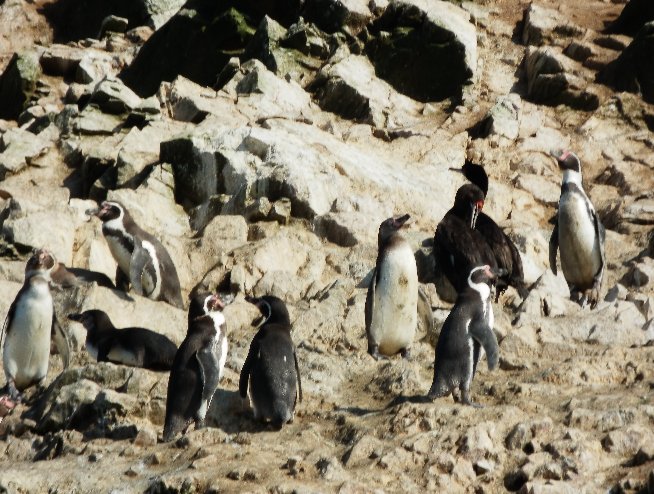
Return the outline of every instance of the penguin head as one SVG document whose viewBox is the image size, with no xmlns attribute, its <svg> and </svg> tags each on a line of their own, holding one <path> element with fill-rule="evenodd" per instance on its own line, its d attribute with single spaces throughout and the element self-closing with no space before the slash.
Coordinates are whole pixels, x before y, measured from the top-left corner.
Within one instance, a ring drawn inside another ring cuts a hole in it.
<svg viewBox="0 0 654 494">
<path fill-rule="evenodd" d="M 387 241 L 393 234 L 403 227 L 406 222 L 410 219 L 409 213 L 404 215 L 395 217 L 391 217 L 385 220 L 380 224 L 378 234 L 378 242 L 380 246 Z"/>
<path fill-rule="evenodd" d="M 581 174 L 581 166 L 579 157 L 574 153 L 570 151 L 566 150 L 552 150 L 550 153 L 557 161 L 559 168 L 564 171 L 573 171 Z"/>
<path fill-rule="evenodd" d="M 258 308 L 262 316 L 261 318 L 256 318 L 257 326 L 270 323 L 281 324 L 290 327 L 290 317 L 286 306 L 282 300 L 275 296 L 269 295 L 257 298 L 255 297 L 246 297 L 246 301 L 250 302 Z"/>
<path fill-rule="evenodd" d="M 85 213 L 90 216 L 96 216 L 104 223 L 113 220 L 121 221 L 126 215 L 126 211 L 123 205 L 116 201 L 103 201 L 99 208 L 88 209 Z"/>
<path fill-rule="evenodd" d="M 188 317 L 189 322 L 197 318 L 213 314 L 217 312 L 221 312 L 225 307 L 227 305 L 233 301 L 234 296 L 230 294 L 216 294 L 209 292 L 199 292 L 192 295 L 189 306 Z"/>
<path fill-rule="evenodd" d="M 91 333 L 100 328 L 108 328 L 113 329 L 113 325 L 107 314 L 103 311 L 94 309 L 95 310 L 89 310 L 76 314 L 69 314 L 67 317 L 68 319 L 82 324 L 87 332 Z"/>
<path fill-rule="evenodd" d="M 35 250 L 32 255 L 27 261 L 25 269 L 25 277 L 28 279 L 37 274 L 50 274 L 57 262 L 53 254 L 45 248 L 40 248 L 42 249 Z"/>
<path fill-rule="evenodd" d="M 488 285 L 492 285 L 498 276 L 497 270 L 493 270 L 489 265 L 484 265 L 473 268 L 470 273 L 468 279 L 468 284 L 472 286 L 483 283 Z"/>
<path fill-rule="evenodd" d="M 460 168 L 450 168 L 450 170 L 462 173 L 465 177 L 468 180 L 473 184 L 479 187 L 485 197 L 488 192 L 488 176 L 483 166 L 466 159 L 463 166 Z"/>
<path fill-rule="evenodd" d="M 461 217 L 467 221 L 471 229 L 475 228 L 477 216 L 482 211 L 484 204 L 484 194 L 480 188 L 476 185 L 471 183 L 461 186 L 457 191 L 453 208 L 459 217 Z"/>
</svg>

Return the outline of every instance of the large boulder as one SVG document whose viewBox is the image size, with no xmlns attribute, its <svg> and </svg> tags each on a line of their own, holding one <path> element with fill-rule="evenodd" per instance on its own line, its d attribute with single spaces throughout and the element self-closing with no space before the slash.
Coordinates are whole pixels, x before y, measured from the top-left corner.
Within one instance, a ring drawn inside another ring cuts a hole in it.
<svg viewBox="0 0 654 494">
<path fill-rule="evenodd" d="M 549 45 L 554 44 L 559 45 L 563 45 L 569 42 L 568 38 L 579 38 L 583 36 L 584 30 L 578 26 L 570 22 L 568 17 L 554 9 L 543 7 L 532 2 L 525 10 L 523 20 L 522 42 L 526 45 L 533 45 L 540 46 L 545 44 Z"/>
<path fill-rule="evenodd" d="M 438 0 L 395 0 L 389 4 L 383 15 L 374 23 L 371 30 L 373 37 L 365 48 L 375 66 L 377 75 L 387 81 L 401 93 L 423 102 L 441 100 L 460 93 L 462 85 L 468 83 L 475 77 L 477 66 L 477 41 L 475 28 L 470 22 L 469 14 L 452 3 Z"/>
<path fill-rule="evenodd" d="M 41 74 L 41 69 L 39 63 L 38 56 L 32 52 L 27 52 L 23 53 L 15 53 L 4 71 L 0 77 L 0 118 L 12 120 L 16 120 L 25 108 L 32 97 L 36 88 L 37 82 Z"/>
<path fill-rule="evenodd" d="M 227 8 L 223 2 L 196 1 L 188 4 L 174 16 L 160 29 L 156 31 L 142 47 L 133 61 L 121 74 L 121 79 L 140 96 L 149 96 L 155 93 L 162 81 L 172 81 L 177 75 L 182 75 L 202 85 L 211 86 L 216 82 L 217 76 L 232 56 L 242 53 L 254 33 L 255 22 L 247 15 L 233 8 Z"/>
<path fill-rule="evenodd" d="M 626 91 L 642 95 L 643 99 L 649 103 L 654 103 L 654 68 L 650 62 L 654 56 L 654 22 L 649 22 L 641 28 L 631 44 L 621 53 L 619 57 L 606 66 L 598 75 L 598 80 L 620 91 Z"/>
<path fill-rule="evenodd" d="M 8 130 L 0 136 L 0 180 L 3 180 L 7 174 L 12 174 L 17 173 L 24 169 L 30 162 L 34 158 L 41 155 L 48 147 L 52 146 L 52 142 L 20 128 L 14 128 Z"/>
</svg>

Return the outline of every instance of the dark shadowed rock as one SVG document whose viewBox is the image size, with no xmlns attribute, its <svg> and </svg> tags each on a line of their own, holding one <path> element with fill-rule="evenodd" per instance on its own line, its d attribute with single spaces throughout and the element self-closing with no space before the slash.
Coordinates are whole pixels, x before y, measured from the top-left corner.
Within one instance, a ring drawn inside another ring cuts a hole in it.
<svg viewBox="0 0 654 494">
<path fill-rule="evenodd" d="M 314 23 L 322 29 L 331 33 L 342 30 L 355 37 L 372 18 L 372 12 L 370 11 L 369 2 L 362 0 L 306 0 L 302 12 L 304 18 Z"/>
<path fill-rule="evenodd" d="M 371 30 L 373 37 L 367 45 L 366 50 L 374 64 L 378 76 L 387 81 L 400 92 L 422 102 L 440 100 L 460 94 L 462 85 L 474 78 L 477 66 L 477 43 L 475 27 L 469 22 L 469 14 L 449 2 L 439 1 L 428 2 L 424 0 L 400 0 L 391 3 L 381 17 L 373 25 Z"/>
<path fill-rule="evenodd" d="M 37 55 L 34 53 L 26 52 L 28 53 L 15 53 L 4 71 L 0 77 L 0 118 L 15 120 L 22 112 L 33 95 L 37 85 L 37 81 L 41 75 L 41 71 Z"/>
<path fill-rule="evenodd" d="M 645 23 L 649 22 L 654 20 L 654 3 L 649 0 L 630 0 L 625 6 L 617 19 L 605 30 L 610 33 L 618 33 L 633 36 L 643 27 Z"/>
<path fill-rule="evenodd" d="M 641 28 L 631 44 L 625 49 L 621 55 L 598 74 L 598 81 L 608 85 L 619 91 L 626 91 L 642 95 L 643 99 L 649 103 L 654 103 L 654 67 L 650 62 L 654 57 L 654 22 L 649 22 Z"/>
</svg>

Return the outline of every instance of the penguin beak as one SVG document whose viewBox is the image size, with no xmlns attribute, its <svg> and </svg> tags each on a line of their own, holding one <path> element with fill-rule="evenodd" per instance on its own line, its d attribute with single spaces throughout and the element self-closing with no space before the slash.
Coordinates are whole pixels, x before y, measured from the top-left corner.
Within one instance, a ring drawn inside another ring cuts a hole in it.
<svg viewBox="0 0 654 494">
<path fill-rule="evenodd" d="M 212 294 L 212 295 L 207 305 L 208 309 L 212 311 L 218 311 L 223 310 L 225 306 L 224 305 L 219 294 Z"/>
<path fill-rule="evenodd" d="M 474 203 L 471 204 L 472 210 L 472 214 L 470 228 L 474 229 L 476 225 L 476 221 L 478 217 L 479 213 L 483 208 L 484 201 L 480 200 L 479 200 Z"/>
<path fill-rule="evenodd" d="M 84 318 L 83 314 L 68 314 L 67 318 L 70 320 L 81 323 L 82 322 Z"/>
<path fill-rule="evenodd" d="M 94 216 L 98 216 L 101 210 L 100 208 L 90 208 L 92 209 L 87 209 L 85 212 L 86 215 L 90 217 Z"/>
<path fill-rule="evenodd" d="M 395 229 L 400 229 L 410 218 L 410 214 L 406 214 L 402 216 L 397 218 L 396 217 L 393 221 Z"/>
<path fill-rule="evenodd" d="M 449 167 L 449 170 L 452 171 L 463 174 L 464 173 L 462 169 L 461 168 L 453 167 Z"/>
<path fill-rule="evenodd" d="M 570 154 L 570 151 L 558 149 L 554 149 L 550 151 L 550 155 L 556 159 L 559 166 L 560 168 L 562 163 Z"/>
</svg>

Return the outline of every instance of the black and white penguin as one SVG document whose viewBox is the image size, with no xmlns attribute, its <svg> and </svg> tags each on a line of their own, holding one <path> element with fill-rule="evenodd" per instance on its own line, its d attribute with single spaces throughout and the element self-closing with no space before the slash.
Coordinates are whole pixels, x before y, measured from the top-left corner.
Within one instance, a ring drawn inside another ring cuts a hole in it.
<svg viewBox="0 0 654 494">
<path fill-rule="evenodd" d="M 130 283 L 136 293 L 151 299 L 164 301 L 178 308 L 183 308 L 180 284 L 175 266 L 169 254 L 160 241 L 140 228 L 134 221 L 124 206 L 116 201 L 104 201 L 99 208 L 86 210 L 86 214 L 96 216 L 103 222 L 102 229 L 110 250 L 118 265 L 116 276 L 116 286 L 125 290 Z"/>
<path fill-rule="evenodd" d="M 21 400 L 20 392 L 33 385 L 42 386 L 48 372 L 51 341 L 54 340 L 64 362 L 64 367 L 68 366 L 71 350 L 70 341 L 57 322 L 55 317 L 52 296 L 50 290 L 50 274 L 56 263 L 54 256 L 46 249 L 39 249 L 27 261 L 25 271 L 25 281 L 11 305 L 3 326 L 4 343 L 3 363 L 6 380 L 6 389 L 12 400 Z"/>
<path fill-rule="evenodd" d="M 255 305 L 261 313 L 263 320 L 258 331 L 252 340 L 247 357 L 240 373 L 239 392 L 242 399 L 247 399 L 249 385 L 251 402 L 256 420 L 269 421 L 279 430 L 286 423 L 292 422 L 297 401 L 302 401 L 302 391 L 300 374 L 295 346 L 291 337 L 291 325 L 288 311 L 283 301 L 274 296 L 266 296 L 259 298 L 246 297 L 247 301 Z"/>
<path fill-rule="evenodd" d="M 467 287 L 459 293 L 455 305 L 446 319 L 441 330 L 435 352 L 434 378 L 427 396 L 432 400 L 452 393 L 458 388 L 461 393 L 461 400 L 464 404 L 476 406 L 470 399 L 470 388 L 483 348 L 487 356 L 489 370 L 496 369 L 499 357 L 499 346 L 493 331 L 494 319 L 492 305 L 490 300 L 491 286 L 497 276 L 489 265 L 472 268 L 467 279 Z"/>
<path fill-rule="evenodd" d="M 591 202 L 583 189 L 580 159 L 571 151 L 551 151 L 563 174 L 560 198 L 552 235 L 550 239 L 549 254 L 550 266 L 554 274 L 557 274 L 556 256 L 559 249 L 563 274 L 569 286 L 572 299 L 578 301 L 582 307 L 589 302 L 592 309 L 598 304 L 605 265 L 605 254 L 604 250 L 605 230 Z"/>
<path fill-rule="evenodd" d="M 524 281 L 524 275 L 521 256 L 516 246 L 498 225 L 495 221 L 481 210 L 476 219 L 475 229 L 481 233 L 493 252 L 498 268 L 503 269 L 507 273 L 497 278 L 496 302 L 509 285 L 515 288 L 523 299 L 528 294 Z M 470 182 L 478 186 L 482 192 L 485 202 L 488 192 L 488 176 L 483 166 L 467 160 L 461 168 L 450 168 L 451 170 L 463 173 Z"/>
<path fill-rule="evenodd" d="M 223 310 L 226 304 L 233 300 L 233 296 L 223 296 L 207 293 L 198 293 L 191 298 L 188 314 L 188 331 L 174 358 L 168 384 L 163 441 L 170 441 L 178 433 L 186 430 L 192 421 L 197 429 L 204 427 L 205 418 L 223 372 L 227 356 L 228 346 Z"/>
<path fill-rule="evenodd" d="M 435 258 L 437 270 L 444 274 L 454 288 L 457 294 L 468 288 L 468 275 L 474 267 L 489 264 L 493 270 L 497 270 L 497 262 L 493 251 L 481 232 L 476 229 L 477 220 L 484 204 L 484 195 L 481 189 L 473 184 L 465 184 L 457 190 L 453 207 L 446 214 L 436 228 L 433 253 Z"/>
<path fill-rule="evenodd" d="M 88 310 L 82 313 L 68 315 L 68 319 L 81 323 L 87 331 L 85 345 L 88 352 L 97 362 L 103 361 L 160 371 L 170 370 L 178 348 L 170 339 L 165 336 L 148 329 L 136 327 L 120 329 L 115 328 L 107 314 L 100 310 Z"/>
<path fill-rule="evenodd" d="M 418 292 L 419 288 L 416 262 L 412 248 L 399 231 L 411 216 L 407 215 L 388 218 L 380 224 L 378 232 L 378 251 L 376 263 L 368 289 L 365 306 L 365 320 L 368 343 L 368 353 L 376 359 L 401 352 L 404 357 L 408 357 L 415 333 L 417 322 Z"/>
</svg>

